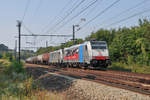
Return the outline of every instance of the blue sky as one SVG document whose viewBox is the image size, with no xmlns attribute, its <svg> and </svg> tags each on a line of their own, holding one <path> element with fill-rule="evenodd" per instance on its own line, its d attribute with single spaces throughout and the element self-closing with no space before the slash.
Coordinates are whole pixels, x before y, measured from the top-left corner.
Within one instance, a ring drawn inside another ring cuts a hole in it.
<svg viewBox="0 0 150 100">
<path fill-rule="evenodd" d="M 67 21 L 78 13 L 92 2 L 96 1 L 94 0 L 86 0 L 74 11 L 61 23 L 57 26 L 56 23 L 59 23 L 62 19 L 65 16 L 70 12 L 72 7 L 75 7 L 78 3 L 82 1 L 83 0 L 30 0 L 27 11 L 24 18 L 23 23 L 27 28 L 35 34 L 72 34 L 72 25 L 75 24 L 80 24 L 80 28 L 81 27 L 98 14 L 114 2 L 117 0 L 99 0 L 92 6 L 77 17 L 75 18 L 71 21 L 67 22 Z M 123 11 L 130 8 L 143 1 L 144 0 L 119 0 L 121 1 L 116 4 L 110 9 L 85 26 L 84 28 L 77 32 L 76 33 L 76 37 L 79 38 L 84 38 L 92 32 L 97 30 L 100 28 L 105 28 L 109 29 L 112 28 L 116 28 L 125 26 L 129 27 L 132 26 L 137 25 L 139 17 L 140 18 L 150 18 L 150 12 L 145 13 L 132 18 L 118 24 L 115 24 L 108 26 L 110 24 L 130 16 L 134 14 L 142 11 L 146 9 L 150 9 L 149 4 L 150 6 L 150 0 L 145 0 L 145 3 L 142 4 L 133 9 L 126 12 L 120 15 L 117 14 L 119 14 Z M 17 34 L 17 29 L 16 24 L 17 24 L 16 20 L 21 20 L 23 16 L 28 0 L 1 0 L 0 7 L 0 43 L 3 43 L 13 49 L 15 45 L 15 42 L 16 38 L 13 38 L 18 35 Z M 22 47 L 45 47 L 45 42 L 48 41 L 48 45 L 58 45 L 63 42 L 70 40 L 72 38 L 66 38 L 60 37 L 62 38 L 50 37 L 26 37 L 22 37 Z M 31 34 L 23 27 L 22 28 L 22 33 L 27 34 Z M 36 45 L 26 44 L 26 42 L 36 42 Z M 86 19 L 86 21 L 80 21 L 81 17 Z M 61 28 L 59 28 L 63 25 L 66 25 Z M 63 24 L 63 23 L 67 23 L 68 24 Z"/>
</svg>

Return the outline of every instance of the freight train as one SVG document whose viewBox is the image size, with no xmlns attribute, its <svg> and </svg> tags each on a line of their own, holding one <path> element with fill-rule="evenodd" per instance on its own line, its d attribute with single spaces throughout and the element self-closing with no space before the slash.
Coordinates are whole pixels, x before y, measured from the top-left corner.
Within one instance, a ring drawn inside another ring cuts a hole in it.
<svg viewBox="0 0 150 100">
<path fill-rule="evenodd" d="M 83 67 L 83 65 L 86 69 L 87 67 L 100 68 L 107 68 L 109 64 L 111 64 L 109 56 L 109 52 L 108 47 L 106 41 L 86 41 L 86 42 L 66 48 L 65 48 L 48 53 L 42 54 L 37 56 L 31 57 L 26 60 L 27 63 L 37 64 L 41 64 L 52 65 L 63 67 Z"/>
</svg>

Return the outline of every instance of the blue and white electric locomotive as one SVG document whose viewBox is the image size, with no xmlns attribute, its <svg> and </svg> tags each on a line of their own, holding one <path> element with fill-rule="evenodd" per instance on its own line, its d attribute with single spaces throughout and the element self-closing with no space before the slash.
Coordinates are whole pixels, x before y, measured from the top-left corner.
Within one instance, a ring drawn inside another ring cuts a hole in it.
<svg viewBox="0 0 150 100">
<path fill-rule="evenodd" d="M 64 49 L 64 53 L 62 54 L 63 56 L 63 62 L 64 64 L 68 64 L 72 66 L 75 65 L 87 66 L 98 67 L 102 67 L 106 68 L 110 63 L 109 54 L 107 44 L 105 41 L 88 41 L 81 44 L 72 46 L 68 48 L 66 48 Z"/>
</svg>

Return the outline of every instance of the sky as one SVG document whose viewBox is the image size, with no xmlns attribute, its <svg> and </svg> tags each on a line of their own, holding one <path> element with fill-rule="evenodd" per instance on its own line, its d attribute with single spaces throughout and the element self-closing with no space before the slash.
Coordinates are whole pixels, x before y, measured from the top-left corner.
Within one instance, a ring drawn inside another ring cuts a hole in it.
<svg viewBox="0 0 150 100">
<path fill-rule="evenodd" d="M 14 36 L 18 36 L 17 21 L 18 20 L 22 21 L 21 33 L 24 34 L 43 34 L 71 35 L 72 33 L 72 25 L 79 25 L 79 27 L 75 27 L 75 31 L 76 29 L 81 28 L 80 30 L 75 33 L 76 38 L 83 38 L 83 39 L 87 36 L 91 34 L 91 32 L 96 32 L 98 29 L 103 28 L 108 29 L 122 27 L 126 26 L 127 27 L 138 25 L 138 19 L 142 18 L 141 19 L 145 18 L 150 19 L 150 0 L 121 0 L 119 1 L 111 7 L 110 6 L 112 4 L 117 0 L 1 0 L 0 5 L 0 44 L 4 44 L 8 46 L 9 48 L 14 49 L 15 47 L 15 40 L 17 40 L 18 39 Z M 37 50 L 34 48 L 27 48 L 30 47 L 45 47 L 46 45 L 46 41 L 48 42 L 48 46 L 54 46 L 68 41 L 73 37 L 66 37 L 68 38 L 60 37 L 22 37 L 21 40 L 21 45 L 22 49 Z M 137 15 L 137 16 L 130 18 L 127 17 L 138 14 Z M 140 13 L 144 11 L 146 12 L 141 14 Z M 122 22 L 118 23 L 115 23 L 119 21 L 120 21 Z M 81 20 L 81 19 L 85 19 L 86 20 Z M 121 21 L 123 18 L 124 21 Z M 110 7 L 109 9 L 106 8 Z"/>
</svg>

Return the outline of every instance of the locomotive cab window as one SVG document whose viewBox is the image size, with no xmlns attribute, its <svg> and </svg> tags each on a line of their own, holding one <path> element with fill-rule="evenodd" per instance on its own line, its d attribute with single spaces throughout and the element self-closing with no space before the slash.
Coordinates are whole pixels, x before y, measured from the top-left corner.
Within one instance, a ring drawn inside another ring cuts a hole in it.
<svg viewBox="0 0 150 100">
<path fill-rule="evenodd" d="M 106 42 L 101 42 L 103 41 L 100 42 L 96 41 L 92 41 L 91 43 L 92 49 L 107 49 L 107 47 Z"/>
<path fill-rule="evenodd" d="M 95 41 L 91 41 L 91 45 L 106 45 L 106 42 L 102 42 L 101 40 L 101 42 Z"/>
<path fill-rule="evenodd" d="M 92 46 L 92 49 L 107 49 L 106 46 Z"/>
</svg>

